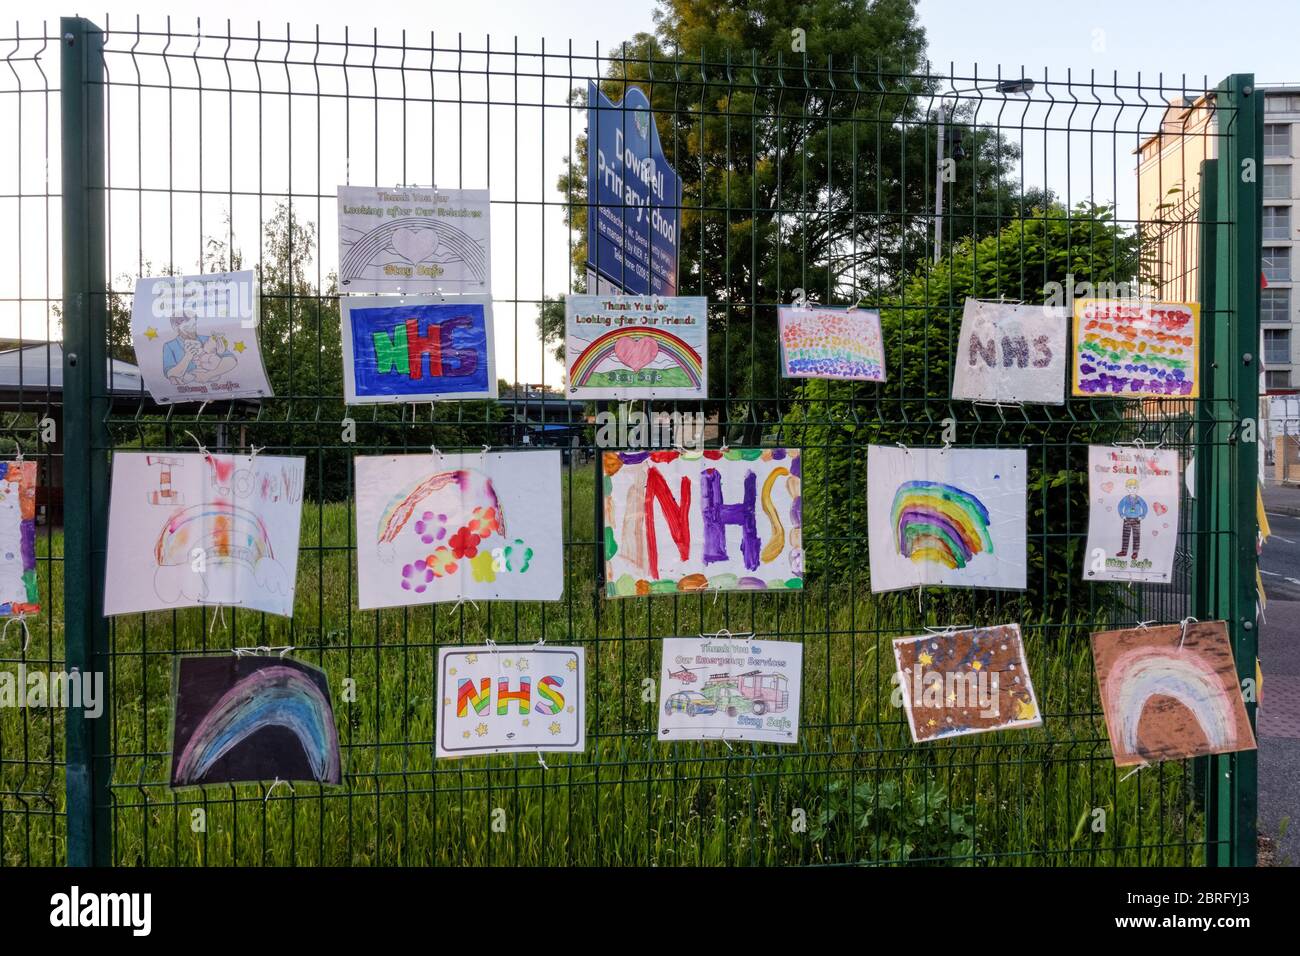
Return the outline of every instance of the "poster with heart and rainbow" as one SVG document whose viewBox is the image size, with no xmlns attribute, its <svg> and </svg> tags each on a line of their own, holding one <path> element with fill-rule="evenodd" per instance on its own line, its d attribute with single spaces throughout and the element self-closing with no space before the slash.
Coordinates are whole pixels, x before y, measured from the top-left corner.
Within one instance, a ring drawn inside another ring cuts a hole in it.
<svg viewBox="0 0 1300 956">
<path fill-rule="evenodd" d="M 578 399 L 702 399 L 707 397 L 707 297 L 692 297 L 567 295 L 566 300 L 566 372 L 569 396 Z"/>
<path fill-rule="evenodd" d="M 871 588 L 875 593 L 925 585 L 1023 590 L 1026 586 L 1026 493 L 1027 455 L 1024 449 L 976 449 L 870 446 L 868 453 L 868 521 Z"/>
</svg>

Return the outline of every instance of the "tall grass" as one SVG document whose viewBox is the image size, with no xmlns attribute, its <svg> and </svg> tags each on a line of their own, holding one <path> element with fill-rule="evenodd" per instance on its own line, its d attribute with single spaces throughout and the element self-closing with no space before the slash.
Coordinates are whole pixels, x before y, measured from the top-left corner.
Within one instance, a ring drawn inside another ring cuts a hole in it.
<svg viewBox="0 0 1300 956">
<path fill-rule="evenodd" d="M 200 609 L 117 618 L 111 624 L 112 847 L 117 864 L 704 865 L 938 862 L 962 864 L 1189 864 L 1203 861 L 1201 817 L 1193 805 L 1189 765 L 1167 764 L 1124 778 L 1114 767 L 1096 704 L 1086 622 L 1020 620 L 1046 726 L 918 746 L 911 743 L 903 713 L 891 703 L 893 659 L 888 639 L 921 629 L 914 596 L 873 598 L 859 573 L 814 582 L 802 593 L 607 600 L 598 596 L 592 470 L 585 466 L 566 472 L 564 507 L 567 546 L 565 603 L 459 604 L 361 613 L 354 607 L 354 514 L 347 503 L 305 505 L 295 616 L 290 620 L 228 609 L 220 620 Z M 345 772 L 343 787 L 230 785 L 172 792 L 168 788 L 172 666 L 176 654 L 255 645 L 292 645 L 296 657 L 325 668 L 333 690 Z M 581 754 L 525 755 L 433 760 L 435 665 L 439 645 L 484 642 L 580 644 L 588 650 L 588 750 Z M 659 742 L 655 739 L 659 638 L 726 629 L 804 642 L 800 737 L 796 746 Z M 4 864 L 60 862 L 66 855 L 62 711 L 0 709 L 0 831 Z M 60 536 L 42 538 L 42 592 L 50 598 L 25 656 L 10 640 L 0 647 L 6 668 L 62 666 Z"/>
</svg>

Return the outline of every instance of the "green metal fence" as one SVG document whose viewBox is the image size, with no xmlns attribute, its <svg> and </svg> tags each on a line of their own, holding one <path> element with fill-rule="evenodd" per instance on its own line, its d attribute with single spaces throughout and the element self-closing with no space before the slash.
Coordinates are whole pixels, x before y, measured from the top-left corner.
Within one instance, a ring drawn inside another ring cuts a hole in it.
<svg viewBox="0 0 1300 956">
<path fill-rule="evenodd" d="M 1117 772 L 1100 714 L 1087 637 L 1092 630 L 1139 621 L 1226 618 L 1242 676 L 1254 675 L 1259 191 L 1247 169 L 1262 156 L 1261 106 L 1247 75 L 1219 85 L 1037 77 L 1032 87 L 975 71 L 918 72 L 895 63 L 691 55 L 644 44 L 606 55 L 412 33 L 324 36 L 319 30 L 103 24 L 72 18 L 7 38 L 0 199 L 19 267 L 3 278 L 3 318 L 48 372 L 10 396 L 6 434 L 62 481 L 61 510 L 40 531 L 44 610 L 25 649 L 4 638 L 0 664 L 106 673 L 109 708 L 101 718 L 28 709 L 0 709 L 0 862 L 167 864 L 1252 864 L 1255 851 L 1255 758 L 1247 753 Z M 539 339 L 553 348 L 557 296 L 584 288 L 586 82 L 592 78 L 616 101 L 633 82 L 649 95 L 667 156 L 684 180 L 679 291 L 710 297 L 710 400 L 656 405 L 717 418 L 716 443 L 802 447 L 809 579 L 803 592 L 605 599 L 600 589 L 600 452 L 586 409 L 532 383 L 488 402 L 348 409 L 342 399 L 333 201 L 337 184 L 429 183 L 491 189 L 500 375 L 521 384 Z M 519 446 L 538 420 L 577 428 L 564 473 L 565 601 L 360 611 L 354 600 L 352 457 L 379 451 Z M 112 451 L 193 449 L 190 432 L 213 450 L 259 448 L 307 457 L 307 491 L 294 618 L 198 609 L 107 619 L 100 616 Z M 1204 313 L 1203 394 L 1197 402 L 1070 400 L 1063 406 L 982 406 L 951 400 L 951 362 L 965 296 L 1038 302 L 1069 281 L 1154 283 L 1193 268 Z M 937 590 L 872 596 L 866 566 L 866 450 L 869 443 L 941 444 L 1028 449 L 1030 582 L 1027 592 Z M 167 788 L 172 664 L 177 654 L 284 645 L 330 675 L 343 752 L 344 786 Z M 259 402 L 161 408 L 108 376 L 111 360 L 132 361 L 127 319 L 134 276 L 242 267 L 260 270 L 261 342 L 277 397 Z M 588 653 L 588 750 L 540 764 L 530 756 L 433 760 L 436 648 L 491 638 L 500 644 L 574 644 Z M 655 741 L 659 639 L 725 629 L 804 642 L 801 731 L 795 747 Z M 890 638 L 953 623 L 1021 623 L 1045 726 L 917 747 L 892 696 Z M 1087 444 L 1142 439 L 1196 458 L 1196 497 L 1184 496 L 1175 582 L 1162 587 L 1083 584 Z M 775 373 L 776 309 L 799 291 L 817 301 L 882 309 L 891 377 L 883 385 L 784 381 Z M 1168 145 L 1186 151 L 1154 185 L 1139 185 L 1135 150 L 1161 127 L 1170 98 L 1209 95 L 1213 123 L 1170 127 Z M 1190 258 L 1152 263 L 1152 237 L 1187 229 Z M 58 437 L 41 438 L 40 421 L 53 417 Z"/>
</svg>

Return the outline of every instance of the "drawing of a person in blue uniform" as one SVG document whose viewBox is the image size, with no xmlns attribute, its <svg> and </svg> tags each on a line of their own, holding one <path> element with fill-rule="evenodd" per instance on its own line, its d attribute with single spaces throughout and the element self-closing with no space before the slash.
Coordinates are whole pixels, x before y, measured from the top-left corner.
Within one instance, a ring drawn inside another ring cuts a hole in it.
<svg viewBox="0 0 1300 956">
<path fill-rule="evenodd" d="M 1139 556 L 1141 532 L 1141 521 L 1148 515 L 1148 504 L 1138 493 L 1139 484 L 1137 478 L 1130 478 L 1124 483 L 1128 493 L 1119 501 L 1117 512 L 1123 523 L 1122 528 L 1121 548 L 1116 557 L 1127 557 L 1131 537 L 1132 545 L 1132 558 L 1135 562 Z"/>
</svg>

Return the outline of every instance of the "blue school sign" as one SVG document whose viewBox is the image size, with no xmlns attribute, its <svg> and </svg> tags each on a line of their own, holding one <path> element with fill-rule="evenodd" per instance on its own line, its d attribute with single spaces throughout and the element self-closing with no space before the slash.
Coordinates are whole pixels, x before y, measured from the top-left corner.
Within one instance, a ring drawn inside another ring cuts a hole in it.
<svg viewBox="0 0 1300 956">
<path fill-rule="evenodd" d="M 629 88 L 622 103 L 614 103 L 600 92 L 595 82 L 589 82 L 588 103 L 588 265 L 600 278 L 628 294 L 676 295 L 681 184 L 676 172 L 666 163 L 649 101 L 640 88 Z M 589 293 L 598 294 L 605 289 L 588 288 Z"/>
</svg>

